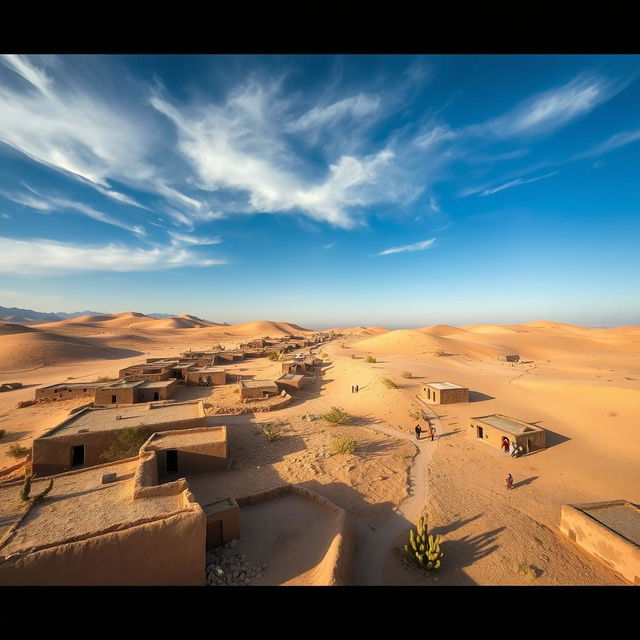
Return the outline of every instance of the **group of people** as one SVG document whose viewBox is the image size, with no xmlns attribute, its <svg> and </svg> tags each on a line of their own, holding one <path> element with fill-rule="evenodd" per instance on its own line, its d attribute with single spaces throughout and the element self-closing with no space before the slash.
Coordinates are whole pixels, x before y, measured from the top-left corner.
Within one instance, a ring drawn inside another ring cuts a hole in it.
<svg viewBox="0 0 640 640">
<path fill-rule="evenodd" d="M 359 392 L 359 388 L 358 385 L 352 385 L 352 393 L 357 393 Z"/>
<path fill-rule="evenodd" d="M 416 439 L 420 441 L 420 437 L 423 430 L 420 426 L 419 422 L 415 427 L 414 430 L 416 435 Z M 436 432 L 436 428 L 430 425 L 429 428 L 429 434 L 431 438 L 431 441 L 434 441 L 434 436 Z"/>
<path fill-rule="evenodd" d="M 509 453 L 513 457 L 517 457 L 523 454 L 524 451 L 522 446 L 519 445 L 514 441 L 509 442 L 509 441 L 505 436 L 502 440 L 502 449 L 505 453 Z"/>
</svg>

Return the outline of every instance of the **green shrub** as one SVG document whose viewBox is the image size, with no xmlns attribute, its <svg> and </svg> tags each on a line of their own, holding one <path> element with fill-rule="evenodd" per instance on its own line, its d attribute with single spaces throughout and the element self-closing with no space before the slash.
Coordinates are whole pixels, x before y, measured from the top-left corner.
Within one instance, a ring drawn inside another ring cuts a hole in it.
<svg viewBox="0 0 640 640">
<path fill-rule="evenodd" d="M 31 474 L 27 474 L 24 479 L 23 485 L 22 485 L 20 493 L 20 499 L 23 501 L 28 501 L 30 493 L 31 487 L 31 482 L 32 476 Z"/>
<path fill-rule="evenodd" d="M 30 502 L 29 506 L 33 506 L 41 501 L 52 490 L 54 481 L 51 477 L 49 484 L 40 494 L 30 497 L 32 474 L 26 474 L 23 484 L 20 491 L 20 499 L 25 502 Z"/>
<path fill-rule="evenodd" d="M 264 434 L 268 441 L 274 441 L 282 436 L 282 431 L 276 426 L 269 424 L 265 424 L 260 427 L 260 431 Z"/>
<path fill-rule="evenodd" d="M 329 412 L 325 413 L 323 416 L 324 419 L 329 422 L 335 424 L 347 424 L 352 420 L 352 416 L 341 408 L 340 407 L 332 406 Z"/>
<path fill-rule="evenodd" d="M 411 379 L 413 376 L 411 371 L 403 371 L 400 375 L 402 376 L 400 377 Z"/>
<path fill-rule="evenodd" d="M 523 561 L 517 566 L 517 571 L 522 574 L 529 579 L 533 579 L 537 577 L 535 569 L 528 563 Z"/>
<path fill-rule="evenodd" d="M 434 536 L 428 534 L 426 517 L 422 515 L 419 519 L 416 532 L 411 528 L 409 538 L 409 544 L 404 546 L 405 555 L 410 562 L 423 569 L 429 571 L 440 568 L 441 564 L 441 560 L 444 555 L 440 548 L 441 536 L 439 535 Z"/>
<path fill-rule="evenodd" d="M 334 454 L 354 454 L 356 447 L 356 443 L 354 439 L 348 436 L 344 435 L 338 435 L 333 441 L 332 446 Z"/>
<path fill-rule="evenodd" d="M 117 378 L 112 378 L 108 376 L 103 376 L 99 377 L 95 380 L 92 382 L 98 383 L 115 381 L 116 379 Z"/>
<path fill-rule="evenodd" d="M 141 447 L 149 438 L 153 432 L 147 425 L 139 425 L 137 426 L 124 428 L 119 430 L 117 434 L 117 438 L 118 442 L 112 445 L 99 456 L 104 461 L 111 462 L 126 458 L 137 456 Z"/>
<path fill-rule="evenodd" d="M 426 420 L 427 418 L 426 414 L 422 411 L 420 410 L 415 410 L 408 413 L 408 416 L 416 420 Z"/>
<path fill-rule="evenodd" d="M 351 356 L 352 359 L 356 359 L 357 357 L 356 355 L 352 353 Z"/>
<path fill-rule="evenodd" d="M 0 429 L 0 430 L 0 439 L 5 436 L 6 430 L 2 429 Z"/>
<path fill-rule="evenodd" d="M 365 362 L 370 363 L 376 363 L 377 361 L 378 360 L 374 357 L 370 355 L 367 355 L 365 359 Z"/>
<path fill-rule="evenodd" d="M 17 444 L 14 444 L 9 446 L 7 453 L 8 455 L 15 458 L 24 457 L 30 453 L 30 449 Z"/>
<path fill-rule="evenodd" d="M 383 377 L 384 378 L 380 378 L 381 382 L 388 388 L 392 388 L 396 389 L 399 388 L 397 384 L 393 380 L 389 378 Z"/>
<path fill-rule="evenodd" d="M 277 352 L 273 351 L 269 352 L 267 354 L 268 359 L 272 361 L 276 361 L 279 359 L 279 355 Z"/>
</svg>

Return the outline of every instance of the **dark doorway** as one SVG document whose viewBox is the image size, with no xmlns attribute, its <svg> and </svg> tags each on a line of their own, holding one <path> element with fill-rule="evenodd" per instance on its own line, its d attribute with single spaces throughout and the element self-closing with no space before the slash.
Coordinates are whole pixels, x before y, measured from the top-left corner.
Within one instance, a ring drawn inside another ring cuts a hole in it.
<svg viewBox="0 0 640 640">
<path fill-rule="evenodd" d="M 153 400 L 155 401 L 159 400 L 159 392 L 154 392 L 153 395 Z"/>
<path fill-rule="evenodd" d="M 83 465 L 85 460 L 85 445 L 81 445 L 77 446 L 72 446 L 72 467 L 77 467 L 75 466 Z"/>
<path fill-rule="evenodd" d="M 207 549 L 215 548 L 223 545 L 223 523 L 221 519 L 220 521 L 208 522 L 206 532 L 207 536 L 206 543 Z"/>
<path fill-rule="evenodd" d="M 166 450 L 166 468 L 167 474 L 173 473 L 177 473 L 178 469 L 178 461 L 177 450 Z"/>
<path fill-rule="evenodd" d="M 478 426 L 477 429 L 477 437 L 481 439 L 483 438 L 483 427 Z"/>
<path fill-rule="evenodd" d="M 111 398 L 111 403 L 116 403 L 117 397 L 116 399 L 116 395 L 112 395 Z"/>
</svg>

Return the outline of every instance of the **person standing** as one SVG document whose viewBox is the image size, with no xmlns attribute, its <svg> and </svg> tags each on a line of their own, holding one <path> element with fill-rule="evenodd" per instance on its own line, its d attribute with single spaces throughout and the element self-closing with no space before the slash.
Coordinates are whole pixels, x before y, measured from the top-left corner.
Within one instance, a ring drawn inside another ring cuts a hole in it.
<svg viewBox="0 0 640 640">
<path fill-rule="evenodd" d="M 357 384 L 355 387 L 355 392 L 358 393 L 359 391 L 359 387 Z"/>
<path fill-rule="evenodd" d="M 511 490 L 513 483 L 513 478 L 511 474 L 509 473 L 506 478 L 505 481 L 507 490 Z"/>
<path fill-rule="evenodd" d="M 430 434 L 432 443 L 434 440 L 434 436 L 436 431 L 435 427 L 431 426 L 430 429 Z"/>
<path fill-rule="evenodd" d="M 355 391 L 355 388 L 353 384 L 352 387 L 352 395 Z"/>
<path fill-rule="evenodd" d="M 422 430 L 419 424 L 416 424 L 415 428 L 414 430 L 416 435 L 416 439 L 418 440 L 420 439 L 421 431 Z"/>
</svg>

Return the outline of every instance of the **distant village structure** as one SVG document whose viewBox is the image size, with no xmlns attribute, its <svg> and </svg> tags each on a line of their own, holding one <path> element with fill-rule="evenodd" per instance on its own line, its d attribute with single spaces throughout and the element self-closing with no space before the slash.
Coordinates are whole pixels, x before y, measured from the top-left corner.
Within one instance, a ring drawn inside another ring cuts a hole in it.
<svg viewBox="0 0 640 640">
<path fill-rule="evenodd" d="M 193 367 L 188 370 L 186 374 L 186 384 L 189 385 L 210 386 L 223 385 L 227 384 L 227 371 L 222 368 L 208 366 L 210 367 Z"/>
<path fill-rule="evenodd" d="M 421 400 L 428 403 L 437 404 L 465 403 L 469 401 L 469 389 L 453 383 L 447 382 L 434 382 L 423 385 L 423 389 L 419 396 Z"/>
<path fill-rule="evenodd" d="M 546 448 L 545 429 L 502 414 L 493 414 L 491 415 L 470 418 L 469 428 L 471 437 L 479 439 L 494 447 L 508 452 L 513 442 L 526 453 Z"/>
<path fill-rule="evenodd" d="M 145 380 L 127 380 L 121 381 L 96 389 L 95 394 L 95 405 L 120 404 L 130 404 L 166 400 L 170 399 L 174 396 L 178 386 L 178 379 L 174 378 L 149 381 Z"/>
<path fill-rule="evenodd" d="M 499 360 L 509 362 L 519 362 L 521 357 L 517 354 L 501 354 L 497 356 Z"/>
<path fill-rule="evenodd" d="M 104 382 L 100 383 L 94 382 L 85 382 L 83 383 L 61 383 L 47 386 L 35 390 L 35 400 L 39 401 L 46 400 L 63 400 L 81 397 L 89 397 L 93 398 L 98 390 L 112 383 Z"/>
<path fill-rule="evenodd" d="M 285 373 L 274 381 L 279 390 L 283 390 L 287 392 L 295 391 L 301 389 L 306 383 L 308 379 L 306 376 L 297 374 Z"/>
</svg>

